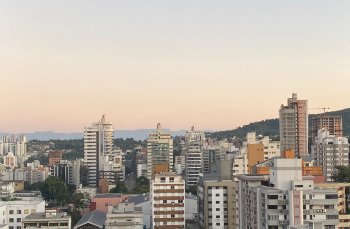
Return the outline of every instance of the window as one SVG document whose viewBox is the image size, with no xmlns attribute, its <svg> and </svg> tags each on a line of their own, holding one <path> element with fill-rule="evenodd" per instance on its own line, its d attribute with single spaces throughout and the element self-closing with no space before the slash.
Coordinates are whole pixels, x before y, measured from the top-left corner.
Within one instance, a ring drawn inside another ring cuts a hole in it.
<svg viewBox="0 0 350 229">
<path fill-rule="evenodd" d="M 9 218 L 9 222 L 12 223 L 14 222 L 14 218 Z"/>
<path fill-rule="evenodd" d="M 167 203 L 167 200 L 163 200 L 163 203 Z"/>
<path fill-rule="evenodd" d="M 216 223 L 216 226 L 220 226 L 220 223 Z"/>
<path fill-rule="evenodd" d="M 21 226 L 17 226 L 17 229 L 21 229 Z"/>
<path fill-rule="evenodd" d="M 24 212 L 24 214 L 29 214 L 29 210 L 27 209 L 25 209 Z"/>
<path fill-rule="evenodd" d="M 9 214 L 14 214 L 14 210 L 9 210 Z"/>
<path fill-rule="evenodd" d="M 175 218 L 175 215 L 173 214 L 171 214 L 171 218 Z"/>
<path fill-rule="evenodd" d="M 21 222 L 21 218 L 17 218 L 17 222 Z"/>
<path fill-rule="evenodd" d="M 220 218 L 220 215 L 216 215 L 216 218 Z"/>
<path fill-rule="evenodd" d="M 36 213 L 36 209 L 32 209 L 31 212 L 32 213 Z"/>
<path fill-rule="evenodd" d="M 174 186 L 171 186 L 171 189 L 174 189 Z"/>
<path fill-rule="evenodd" d="M 216 208 L 216 211 L 220 211 L 220 208 Z"/>
<path fill-rule="evenodd" d="M 216 204 L 220 204 L 220 201 L 216 201 Z"/>
<path fill-rule="evenodd" d="M 60 223 L 60 226 L 68 226 L 68 223 Z"/>
<path fill-rule="evenodd" d="M 183 203 L 183 200 L 178 200 L 178 203 Z"/>
<path fill-rule="evenodd" d="M 21 214 L 21 210 L 17 210 L 17 214 Z"/>
<path fill-rule="evenodd" d="M 56 227 L 58 227 L 58 223 L 50 223 L 49 226 Z"/>
<path fill-rule="evenodd" d="M 9 229 L 14 229 L 14 227 L 12 226 L 10 226 Z"/>
<path fill-rule="evenodd" d="M 174 177 L 170 177 L 169 180 L 170 182 L 174 182 Z"/>
<path fill-rule="evenodd" d="M 221 196 L 219 195 L 221 194 L 216 194 L 217 197 Z"/>
</svg>

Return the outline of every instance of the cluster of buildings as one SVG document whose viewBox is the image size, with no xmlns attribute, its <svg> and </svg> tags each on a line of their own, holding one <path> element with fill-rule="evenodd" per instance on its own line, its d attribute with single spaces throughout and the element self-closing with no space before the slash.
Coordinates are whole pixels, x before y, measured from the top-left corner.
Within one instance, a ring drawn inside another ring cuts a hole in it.
<svg viewBox="0 0 350 229">
<path fill-rule="evenodd" d="M 320 115 L 312 119 L 311 141 L 309 145 L 308 110 L 308 100 L 299 100 L 295 93 L 287 101 L 287 105 L 281 105 L 279 112 L 280 141 L 272 141 L 269 136 L 258 135 L 254 132 L 249 132 L 244 140 L 233 142 L 226 139 L 218 140 L 207 137 L 205 133 L 192 127 L 185 135 L 180 145 L 181 154 L 174 157 L 174 142 L 170 132 L 164 132 L 159 122 L 156 131 L 149 133 L 146 148 L 140 148 L 136 156 L 135 174 L 137 178 L 143 176 L 150 180 L 150 191 L 142 194 L 108 193 L 115 186 L 117 181 L 125 182 L 125 157 L 123 152 L 113 144 L 114 130 L 111 122 L 107 122 L 104 115 L 99 121 L 84 129 L 84 159 L 62 160 L 62 151 L 49 151 L 49 166 L 40 165 L 39 161 L 28 163 L 26 167 L 18 166 L 17 156 L 25 156 L 17 145 L 20 138 L 6 136 L 0 144 L 5 164 L 0 169 L 2 173 L 1 197 L 12 198 L 12 201 L 0 202 L 0 224 L 7 225 L 10 229 L 33 228 L 70 228 L 71 218 L 66 213 L 46 208 L 40 196 L 27 196 L 23 193 L 23 180 L 31 184 L 44 180 L 50 176 L 60 177 L 69 185 L 76 185 L 76 193 L 83 193 L 87 205 L 81 212 L 83 216 L 73 228 L 79 229 L 94 228 L 122 228 L 181 229 L 186 228 L 221 229 L 295 229 L 299 228 L 320 229 L 343 229 L 350 228 L 350 216 L 346 190 L 350 187 L 349 183 L 338 183 L 332 180 L 337 165 L 349 166 L 349 141 L 343 134 L 341 116 Z M 196 186 L 196 193 L 186 193 L 186 189 L 192 190 Z"/>
</svg>

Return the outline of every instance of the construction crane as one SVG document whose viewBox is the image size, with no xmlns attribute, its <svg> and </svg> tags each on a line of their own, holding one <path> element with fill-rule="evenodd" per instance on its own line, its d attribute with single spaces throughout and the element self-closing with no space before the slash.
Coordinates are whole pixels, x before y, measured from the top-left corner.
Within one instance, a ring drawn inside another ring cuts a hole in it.
<svg viewBox="0 0 350 229">
<path fill-rule="evenodd" d="M 312 109 L 317 109 L 322 110 L 323 109 L 324 113 L 324 116 L 326 111 L 324 110 L 329 109 L 331 108 L 329 108 L 308 108 L 309 110 Z"/>
</svg>

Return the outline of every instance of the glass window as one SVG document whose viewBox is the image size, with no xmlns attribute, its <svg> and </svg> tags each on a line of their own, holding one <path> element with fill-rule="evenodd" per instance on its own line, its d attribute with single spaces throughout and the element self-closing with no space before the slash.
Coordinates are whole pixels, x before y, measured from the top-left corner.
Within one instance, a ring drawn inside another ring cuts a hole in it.
<svg viewBox="0 0 350 229">
<path fill-rule="evenodd" d="M 21 214 L 21 210 L 17 210 L 17 214 Z"/>
</svg>

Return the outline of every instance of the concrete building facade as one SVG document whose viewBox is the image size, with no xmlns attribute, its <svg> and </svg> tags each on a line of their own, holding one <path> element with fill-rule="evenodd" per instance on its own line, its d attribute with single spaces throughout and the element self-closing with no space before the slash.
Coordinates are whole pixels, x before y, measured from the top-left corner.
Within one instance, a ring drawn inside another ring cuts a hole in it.
<svg viewBox="0 0 350 229">
<path fill-rule="evenodd" d="M 183 229 L 185 226 L 185 181 L 181 177 L 181 176 L 174 173 L 161 173 L 153 175 L 150 185 L 151 212 L 151 229 L 165 229 L 169 228 L 176 229 Z"/>
<path fill-rule="evenodd" d="M 318 134 L 318 130 L 323 129 L 323 128 L 328 130 L 330 135 L 333 135 L 337 137 L 343 137 L 343 133 L 342 116 L 321 115 L 314 117 L 312 119 L 312 143 L 314 143 L 316 138 Z"/>
<path fill-rule="evenodd" d="M 167 164 L 169 169 L 169 171 L 173 171 L 173 140 L 171 137 L 171 133 L 169 132 L 163 132 L 160 123 L 158 123 L 156 132 L 153 132 L 148 134 L 149 136 L 147 140 L 147 178 L 151 180 L 153 173 L 153 169 L 154 165 L 159 164 Z"/>
<path fill-rule="evenodd" d="M 236 229 L 236 197 L 235 188 L 236 182 L 232 180 L 232 175 L 230 171 L 231 164 L 229 160 L 225 160 L 213 165 L 210 173 L 200 174 L 197 194 L 198 202 L 198 220 L 201 227 L 211 229 Z"/>
<path fill-rule="evenodd" d="M 318 136 L 315 138 L 315 142 L 312 146 L 312 151 L 315 158 L 317 166 L 322 166 L 323 170 L 323 174 L 327 181 L 332 181 L 331 175 L 336 172 L 335 165 L 342 165 L 349 166 L 349 148 L 348 139 L 345 137 L 337 137 L 333 135 L 330 135 L 328 130 L 324 129 L 320 129 L 318 132 Z"/>
<path fill-rule="evenodd" d="M 109 207 L 106 220 L 106 229 L 142 229 L 143 227 L 143 217 L 142 208 L 140 207 L 135 207 L 135 204 L 131 202 L 125 202 L 123 203 L 119 203 L 115 206 L 109 206 Z"/>
<path fill-rule="evenodd" d="M 100 121 L 95 123 L 92 123 L 92 127 L 85 127 L 84 132 L 84 159 L 85 163 L 88 167 L 88 182 L 89 186 L 94 187 L 98 187 L 99 177 L 99 173 L 101 164 L 100 161 L 103 156 L 110 154 L 112 154 L 113 148 L 113 141 L 114 131 L 111 122 L 106 122 L 105 115 L 103 115 Z"/>
<path fill-rule="evenodd" d="M 203 153 L 203 141 L 205 137 L 205 133 L 201 131 L 195 131 L 193 126 L 190 131 L 186 131 L 185 138 L 185 145 L 186 149 L 185 160 L 185 177 L 186 187 L 197 185 L 199 177 L 199 175 L 201 172 Z"/>
<path fill-rule="evenodd" d="M 282 104 L 279 111 L 280 140 L 281 150 L 285 150 L 294 149 L 295 156 L 308 156 L 308 100 L 297 100 L 297 94 L 293 92 L 292 98 L 288 98 L 286 107 Z"/>
<path fill-rule="evenodd" d="M 313 176 L 302 176 L 301 159 L 286 159 L 276 158 L 274 161 L 274 166 L 270 168 L 270 175 L 239 175 L 237 186 L 237 228 L 245 229 L 256 228 L 270 228 L 281 229 L 288 228 L 288 226 L 303 225 L 311 221 L 316 221 L 321 223 L 321 229 L 337 228 L 339 223 L 339 215 L 337 211 L 338 197 L 337 190 L 333 189 L 321 189 L 313 186 Z"/>
</svg>

